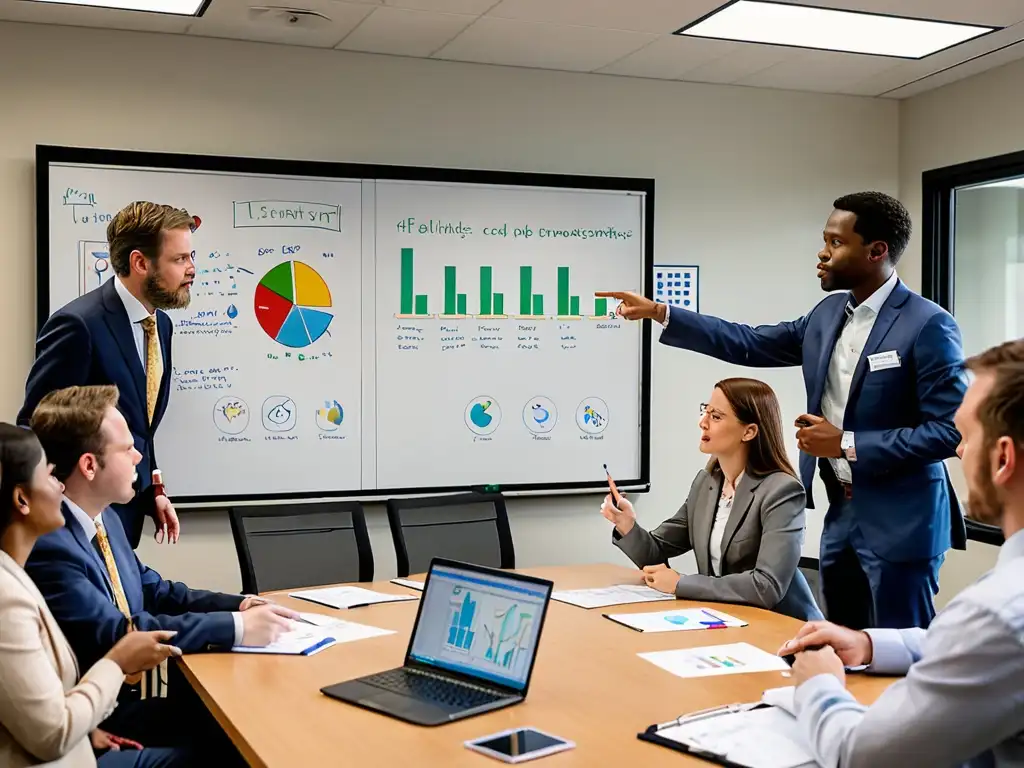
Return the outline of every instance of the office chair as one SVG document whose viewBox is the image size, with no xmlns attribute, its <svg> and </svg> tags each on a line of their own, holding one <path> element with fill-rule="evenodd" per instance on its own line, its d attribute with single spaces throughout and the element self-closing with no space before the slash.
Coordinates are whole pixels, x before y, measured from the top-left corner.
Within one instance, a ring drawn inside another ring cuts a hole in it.
<svg viewBox="0 0 1024 768">
<path fill-rule="evenodd" d="M 469 492 L 449 495 L 387 500 L 387 511 L 396 553 L 397 568 L 399 577 L 427 571 L 432 557 L 437 556 L 509 570 L 515 567 L 514 548 L 504 499 L 500 493 Z"/>
<path fill-rule="evenodd" d="M 798 568 L 803 574 L 808 583 L 814 598 L 818 605 L 822 606 L 823 602 L 820 590 L 820 562 L 818 558 L 806 557 L 802 556 L 798 563 Z"/>
<path fill-rule="evenodd" d="M 244 506 L 233 507 L 230 512 L 231 527 L 242 577 L 243 593 L 254 594 L 261 592 L 355 581 L 372 581 L 374 568 L 371 548 L 362 507 L 358 502 L 326 502 L 309 504 Z"/>
</svg>

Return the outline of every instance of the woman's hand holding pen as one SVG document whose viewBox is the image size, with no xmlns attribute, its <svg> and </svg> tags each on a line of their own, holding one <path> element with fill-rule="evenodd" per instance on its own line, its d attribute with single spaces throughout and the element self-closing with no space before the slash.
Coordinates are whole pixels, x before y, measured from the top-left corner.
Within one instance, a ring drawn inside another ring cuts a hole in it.
<svg viewBox="0 0 1024 768">
<path fill-rule="evenodd" d="M 615 525 L 616 530 L 623 536 L 627 535 L 632 529 L 635 524 L 635 512 L 631 503 L 619 492 L 619 502 L 617 508 L 610 494 L 606 495 L 600 511 L 604 517 Z"/>
</svg>

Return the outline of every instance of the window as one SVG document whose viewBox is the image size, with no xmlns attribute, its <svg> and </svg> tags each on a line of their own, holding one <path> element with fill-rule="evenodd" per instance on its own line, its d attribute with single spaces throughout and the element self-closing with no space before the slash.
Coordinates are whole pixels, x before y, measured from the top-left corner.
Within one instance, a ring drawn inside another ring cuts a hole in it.
<svg viewBox="0 0 1024 768">
<path fill-rule="evenodd" d="M 953 313 L 962 331 L 965 354 L 969 356 L 1008 340 L 1024 337 L 1024 151 L 929 171 L 923 173 L 923 294 Z M 968 538 L 999 545 L 1003 535 L 997 528 L 968 521 Z"/>
</svg>

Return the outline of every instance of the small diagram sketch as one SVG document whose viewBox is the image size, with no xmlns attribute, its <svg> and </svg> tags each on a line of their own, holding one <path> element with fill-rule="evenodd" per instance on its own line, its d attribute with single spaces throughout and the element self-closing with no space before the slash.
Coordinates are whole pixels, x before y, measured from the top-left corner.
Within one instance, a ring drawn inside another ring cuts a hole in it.
<svg viewBox="0 0 1024 768">
<path fill-rule="evenodd" d="M 79 241 L 78 245 L 79 269 L 79 295 L 83 295 L 99 287 L 114 275 L 113 267 L 110 262 L 108 246 L 106 242 L 90 241 Z"/>
<path fill-rule="evenodd" d="M 587 434 L 598 434 L 604 431 L 608 422 L 608 406 L 601 398 L 591 397 L 582 401 L 576 409 L 576 421 L 579 428 Z"/>
<path fill-rule="evenodd" d="M 227 396 L 219 399 L 214 406 L 213 415 L 214 424 L 220 432 L 229 435 L 237 435 L 243 432 L 249 425 L 250 415 L 248 404 L 240 398 L 232 396 Z"/>
<path fill-rule="evenodd" d="M 674 307 L 699 312 L 699 267 L 695 265 L 654 265 L 654 300 Z"/>
<path fill-rule="evenodd" d="M 273 432 L 286 432 L 291 430 L 296 426 L 297 409 L 293 400 L 289 397 L 281 395 L 276 395 L 267 398 L 264 402 L 262 408 L 262 420 L 265 430 Z"/>
<path fill-rule="evenodd" d="M 315 421 L 318 428 L 324 432 L 335 432 L 340 426 L 344 418 L 344 409 L 335 398 L 334 400 L 325 400 L 324 405 L 316 410 L 315 417 Z"/>
<path fill-rule="evenodd" d="M 552 431 L 557 423 L 557 409 L 553 401 L 547 397 L 539 396 L 528 401 L 523 410 L 523 419 L 526 426 L 531 432 L 542 434 Z"/>
</svg>

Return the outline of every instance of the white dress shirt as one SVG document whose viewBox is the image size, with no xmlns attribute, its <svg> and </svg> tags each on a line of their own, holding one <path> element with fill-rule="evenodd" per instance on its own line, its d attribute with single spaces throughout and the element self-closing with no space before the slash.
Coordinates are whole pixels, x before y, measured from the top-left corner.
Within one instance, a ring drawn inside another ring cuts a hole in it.
<svg viewBox="0 0 1024 768">
<path fill-rule="evenodd" d="M 116 275 L 113 279 L 117 293 L 123 304 L 132 327 L 133 335 L 140 360 L 145 371 L 146 363 L 145 331 L 140 323 L 147 318 L 152 316 L 156 322 L 156 314 L 151 315 L 146 308 L 127 288 Z M 156 341 L 158 352 L 160 351 L 160 345 L 159 334 L 157 334 Z"/>
<path fill-rule="evenodd" d="M 821 405 L 824 418 L 839 429 L 843 429 L 843 422 L 854 374 L 878 314 L 891 294 L 898 280 L 897 274 L 894 270 L 888 280 L 869 297 L 856 307 L 852 306 L 852 294 L 847 304 L 846 320 L 832 354 L 823 392 Z M 838 480 L 847 484 L 852 483 L 852 472 L 849 462 L 844 458 L 829 458 Z M 853 433 L 845 433 L 846 440 L 853 446 L 854 438 Z"/>
<path fill-rule="evenodd" d="M 72 513 L 74 517 L 85 533 L 87 539 L 91 544 L 97 533 L 97 527 L 94 519 L 88 515 L 85 511 L 69 498 L 64 495 L 63 500 Z M 244 632 L 244 624 L 240 612 L 232 612 L 235 631 L 235 645 L 241 645 Z M 103 511 L 98 516 L 100 523 L 105 525 L 103 521 Z"/>
<path fill-rule="evenodd" d="M 852 307 L 852 294 L 848 299 L 845 325 L 833 350 L 822 398 L 822 414 L 826 420 L 838 428 L 842 429 L 853 376 L 878 314 L 896 286 L 899 277 L 894 270 L 886 282 L 858 306 Z M 838 480 L 848 484 L 852 482 L 852 472 L 848 461 L 844 458 L 829 458 Z M 855 451 L 855 441 L 853 432 L 844 432 L 844 438 Z M 667 327 L 672 307 L 666 304 L 666 315 L 663 328 Z"/>
<path fill-rule="evenodd" d="M 892 684 L 869 708 L 862 705 L 830 674 L 815 675 L 796 689 L 794 703 L 799 725 L 818 764 L 826 768 L 892 768 L 961 766 L 967 768 L 1018 768 L 1024 765 L 1024 709 L 1021 702 L 1024 689 L 1024 530 L 1009 537 L 1001 547 L 994 569 L 954 597 L 926 629 L 868 629 L 873 649 L 872 661 L 866 671 L 884 675 L 906 674 L 905 678 Z"/>
<path fill-rule="evenodd" d="M 710 535 L 709 556 L 712 576 L 721 576 L 720 563 L 722 552 L 722 542 L 726 525 L 731 514 L 733 497 L 727 498 L 721 496 L 718 503 Z M 734 489 L 739 483 L 743 473 L 736 478 Z"/>
</svg>

